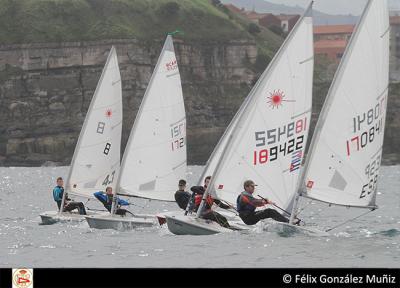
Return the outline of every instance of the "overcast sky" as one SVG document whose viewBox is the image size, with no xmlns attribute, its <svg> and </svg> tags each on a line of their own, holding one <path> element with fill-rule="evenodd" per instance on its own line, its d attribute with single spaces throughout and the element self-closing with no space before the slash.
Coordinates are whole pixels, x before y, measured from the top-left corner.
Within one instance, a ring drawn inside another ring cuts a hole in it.
<svg viewBox="0 0 400 288">
<path fill-rule="evenodd" d="M 346 14 L 360 15 L 362 12 L 367 0 L 315 0 L 314 9 L 330 14 L 343 14 L 348 15 Z M 297 5 L 302 7 L 306 7 L 311 0 L 268 0 L 266 1 L 278 4 L 283 4 L 291 6 L 295 6 Z M 400 7 L 400 0 L 389 0 L 389 6 L 394 8 Z"/>
</svg>

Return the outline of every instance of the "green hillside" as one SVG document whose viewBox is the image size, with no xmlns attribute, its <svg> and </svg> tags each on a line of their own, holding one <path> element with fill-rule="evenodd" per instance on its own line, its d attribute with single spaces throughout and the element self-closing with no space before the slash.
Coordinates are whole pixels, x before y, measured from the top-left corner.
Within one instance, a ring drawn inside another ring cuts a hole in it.
<svg viewBox="0 0 400 288">
<path fill-rule="evenodd" d="M 218 40 L 222 41 L 238 39 L 250 39 L 255 37 L 247 31 L 247 23 L 236 21 L 232 15 L 222 7 L 213 5 L 209 0 L 71 0 L 0 0 L 0 43 L 4 44 L 13 43 L 58 42 L 109 39 L 124 39 L 128 38 L 151 39 L 164 37 L 166 33 L 178 29 L 185 33 L 179 37 L 194 40 Z M 269 31 L 266 41 L 270 47 L 277 48 L 281 42 L 281 38 Z"/>
</svg>

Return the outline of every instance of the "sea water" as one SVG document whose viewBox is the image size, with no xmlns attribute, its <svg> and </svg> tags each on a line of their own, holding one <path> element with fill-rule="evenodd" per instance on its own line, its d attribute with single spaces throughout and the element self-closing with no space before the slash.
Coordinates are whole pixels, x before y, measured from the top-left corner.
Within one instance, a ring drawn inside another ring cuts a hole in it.
<svg viewBox="0 0 400 288">
<path fill-rule="evenodd" d="M 379 209 L 331 231 L 329 236 L 321 237 L 302 234 L 286 234 L 275 231 L 264 232 L 256 226 L 248 233 L 236 232 L 206 236 L 177 236 L 170 233 L 166 226 L 138 229 L 132 231 L 98 230 L 89 228 L 85 221 L 77 224 L 59 223 L 51 225 L 40 225 L 39 213 L 50 210 L 55 210 L 56 205 L 52 198 L 52 190 L 57 176 L 67 176 L 68 167 L 12 168 L 0 168 L 0 267 L 134 267 L 396 267 L 400 267 L 400 166 L 381 167 L 377 200 Z M 330 206 L 326 204 L 302 200 L 302 207 L 307 206 L 300 215 L 309 226 L 324 230 L 367 212 L 363 209 Z M 134 199 L 129 200 L 138 206 L 130 206 L 131 212 L 142 213 L 152 213 L 179 210 L 175 203 Z M 190 166 L 187 178 L 189 185 L 195 185 L 202 169 L 200 166 Z M 90 200 L 86 206 L 94 209 L 104 209 L 97 200 Z"/>
</svg>

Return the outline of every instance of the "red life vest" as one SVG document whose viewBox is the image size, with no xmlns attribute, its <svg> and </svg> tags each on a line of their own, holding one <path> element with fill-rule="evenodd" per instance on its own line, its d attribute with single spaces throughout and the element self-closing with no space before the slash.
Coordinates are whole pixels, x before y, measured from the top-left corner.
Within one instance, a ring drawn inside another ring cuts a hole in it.
<svg viewBox="0 0 400 288">
<path fill-rule="evenodd" d="M 198 194 L 196 195 L 195 196 L 195 206 L 198 207 L 201 203 L 203 196 L 203 195 Z M 212 197 L 209 194 L 207 197 L 207 201 L 206 201 L 209 207 L 207 208 L 211 208 L 211 205 L 212 207 L 214 201 Z"/>
</svg>

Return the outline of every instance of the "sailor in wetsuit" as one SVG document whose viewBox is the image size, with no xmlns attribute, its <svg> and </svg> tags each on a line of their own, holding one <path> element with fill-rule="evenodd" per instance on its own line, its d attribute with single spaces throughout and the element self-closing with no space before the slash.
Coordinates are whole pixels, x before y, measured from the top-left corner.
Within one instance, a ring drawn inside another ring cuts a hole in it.
<svg viewBox="0 0 400 288">
<path fill-rule="evenodd" d="M 237 199 L 237 210 L 241 219 L 242 219 L 245 224 L 249 225 L 253 225 L 263 219 L 271 218 L 279 222 L 284 222 L 288 223 L 290 219 L 288 219 L 275 210 L 269 208 L 259 211 L 255 211 L 257 207 L 263 206 L 267 204 L 274 204 L 274 202 L 267 200 L 261 199 L 257 199 L 253 197 L 253 192 L 254 194 L 256 184 L 252 180 L 248 180 L 244 182 L 244 187 L 245 191 L 240 194 Z M 298 218 L 294 224 L 298 225 L 300 221 Z"/>
<path fill-rule="evenodd" d="M 185 191 L 186 187 L 186 181 L 182 179 L 180 181 L 179 179 L 178 189 L 175 193 L 174 197 L 176 202 L 181 209 L 185 210 L 191 198 L 191 196 L 189 192 Z"/>
<path fill-rule="evenodd" d="M 102 203 L 107 210 L 111 213 L 112 204 L 114 195 L 113 196 L 112 187 L 107 187 L 106 190 L 106 194 L 102 191 L 95 192 L 93 195 Z M 125 216 L 127 210 L 119 208 L 121 207 L 119 206 L 126 206 L 130 203 L 122 199 L 117 198 L 118 202 L 118 206 L 116 207 L 115 214 L 123 216 Z"/>
<path fill-rule="evenodd" d="M 209 194 L 206 199 L 205 205 L 201 214 L 201 218 L 211 220 L 216 222 L 225 228 L 229 228 L 230 226 L 226 218 L 217 212 L 212 210 L 212 206 L 214 203 L 218 206 L 224 209 L 229 209 L 231 207 L 222 203 L 222 202 L 217 199 L 214 200 Z M 204 186 L 195 186 L 191 187 L 191 191 L 195 193 L 195 205 L 194 210 L 197 211 L 201 203 L 204 194 L 211 180 L 211 176 L 207 176 L 205 179 Z"/>
<path fill-rule="evenodd" d="M 76 202 L 69 199 L 67 193 L 65 196 L 64 206 L 62 211 L 65 212 L 69 212 L 75 209 L 78 209 L 80 215 L 86 215 L 86 211 L 83 203 L 81 202 Z M 62 202 L 64 191 L 64 186 L 63 188 L 64 183 L 62 177 L 58 177 L 57 180 L 57 185 L 53 190 L 53 197 L 55 202 L 57 203 L 58 209 L 60 209 Z"/>
</svg>

